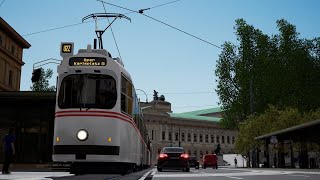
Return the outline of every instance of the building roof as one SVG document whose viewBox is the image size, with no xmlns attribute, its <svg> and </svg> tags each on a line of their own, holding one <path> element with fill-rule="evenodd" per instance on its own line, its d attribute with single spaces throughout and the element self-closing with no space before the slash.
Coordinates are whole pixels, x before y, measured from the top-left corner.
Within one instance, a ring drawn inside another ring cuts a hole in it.
<svg viewBox="0 0 320 180">
<path fill-rule="evenodd" d="M 260 136 L 255 138 L 255 140 L 262 140 L 269 139 L 272 137 L 270 136 L 275 136 L 279 139 L 284 140 L 291 140 L 309 142 L 313 142 L 320 143 L 320 119 L 313 121 L 309 122 L 299 125 L 294 126 L 284 129 L 274 132 Z"/>
<path fill-rule="evenodd" d="M 19 34 L 5 21 L 0 17 L 0 28 L 5 32 L 12 38 L 23 48 L 28 48 L 32 46 Z"/>
<path fill-rule="evenodd" d="M 179 118 L 191 120 L 209 121 L 212 122 L 221 122 L 219 121 L 223 118 L 217 117 L 204 116 L 204 115 L 214 113 L 218 113 L 222 112 L 222 108 L 218 107 L 219 108 L 213 108 L 201 110 L 187 112 L 181 113 L 167 113 L 169 114 L 171 118 Z"/>
<path fill-rule="evenodd" d="M 54 91 L 0 91 L 0 100 L 9 100 L 13 101 L 15 99 L 32 99 L 39 98 L 51 100 L 55 100 L 56 96 L 56 92 Z"/>
<path fill-rule="evenodd" d="M 218 108 L 212 108 L 200 110 L 193 111 L 181 113 L 179 114 L 190 115 L 200 116 L 202 115 L 214 113 L 219 113 L 223 111 L 221 107 L 216 107 Z"/>
</svg>

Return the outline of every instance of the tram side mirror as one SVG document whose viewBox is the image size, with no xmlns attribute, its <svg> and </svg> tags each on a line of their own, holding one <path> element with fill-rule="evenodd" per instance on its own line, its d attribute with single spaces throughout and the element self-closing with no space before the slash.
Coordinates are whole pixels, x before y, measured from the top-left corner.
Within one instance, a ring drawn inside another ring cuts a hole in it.
<svg viewBox="0 0 320 180">
<path fill-rule="evenodd" d="M 34 69 L 32 75 L 31 81 L 34 82 L 38 82 L 40 80 L 41 74 L 41 68 L 37 68 L 39 69 Z"/>
</svg>

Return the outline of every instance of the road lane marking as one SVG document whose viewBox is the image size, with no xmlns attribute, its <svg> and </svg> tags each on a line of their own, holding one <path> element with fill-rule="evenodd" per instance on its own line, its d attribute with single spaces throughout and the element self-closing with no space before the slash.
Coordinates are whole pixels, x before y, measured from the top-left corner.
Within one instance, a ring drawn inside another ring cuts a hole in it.
<svg viewBox="0 0 320 180">
<path fill-rule="evenodd" d="M 236 179 L 242 179 L 244 178 L 234 177 L 230 176 L 226 176 L 226 177 Z"/>
<path fill-rule="evenodd" d="M 155 169 L 151 174 L 153 177 L 155 175 L 156 171 Z"/>
<path fill-rule="evenodd" d="M 146 173 L 140 178 L 138 179 L 141 180 L 145 180 L 147 176 L 151 173 L 155 173 L 156 172 L 152 170 L 156 170 L 154 169 L 152 169 Z"/>
<path fill-rule="evenodd" d="M 311 176 L 301 175 L 289 175 L 287 176 L 292 176 L 305 177 L 309 177 Z"/>
</svg>

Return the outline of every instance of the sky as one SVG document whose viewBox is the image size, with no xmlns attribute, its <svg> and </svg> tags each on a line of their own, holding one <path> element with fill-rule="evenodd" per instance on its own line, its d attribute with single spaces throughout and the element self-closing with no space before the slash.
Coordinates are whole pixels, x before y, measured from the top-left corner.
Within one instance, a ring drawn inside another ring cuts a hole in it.
<svg viewBox="0 0 320 180">
<path fill-rule="evenodd" d="M 176 113 L 219 107 L 219 98 L 215 90 L 217 86 L 217 78 L 214 73 L 221 49 L 180 32 L 137 13 L 131 13 L 126 15 L 131 18 L 131 22 L 124 19 L 117 20 L 112 27 L 125 67 L 131 75 L 135 88 L 140 89 L 147 93 L 149 103 L 153 98 L 153 90 L 157 91 L 159 95 L 164 95 L 166 100 L 171 103 L 172 111 Z M 301 38 L 308 38 L 319 37 L 320 29 L 319 19 L 320 15 L 320 1 L 316 0 L 235 0 L 183 0 L 171 2 L 175 0 L 104 0 L 107 2 L 130 9 L 136 10 L 153 7 L 170 2 L 172 3 L 147 10 L 145 14 L 207 41 L 220 47 L 226 40 L 238 44 L 234 31 L 235 19 L 244 18 L 246 22 L 261 30 L 268 35 L 277 34 L 276 21 L 283 18 L 296 26 Z M 101 2 L 94 0 L 0 0 L 0 16 L 31 44 L 30 48 L 24 50 L 23 59 L 25 64 L 22 68 L 21 86 L 19 90 L 26 91 L 30 90 L 33 64 L 49 58 L 60 59 L 60 42 L 75 42 L 75 51 L 86 48 L 88 44 L 93 44 L 95 26 L 93 22 L 81 23 L 83 17 L 93 13 L 103 13 L 104 9 Z M 119 57 L 110 29 L 103 35 L 104 47 L 115 57 Z M 128 13 L 129 11 L 105 4 L 106 9 L 108 13 Z M 55 74 L 49 81 L 51 85 L 55 85 L 57 64 L 49 64 L 42 67 L 53 69 Z M 105 28 L 108 23 L 107 20 L 100 20 L 98 25 L 100 29 Z M 142 101 L 146 101 L 146 95 L 138 89 L 137 93 Z M 80 23 L 78 25 L 47 31 L 48 30 Z"/>
</svg>

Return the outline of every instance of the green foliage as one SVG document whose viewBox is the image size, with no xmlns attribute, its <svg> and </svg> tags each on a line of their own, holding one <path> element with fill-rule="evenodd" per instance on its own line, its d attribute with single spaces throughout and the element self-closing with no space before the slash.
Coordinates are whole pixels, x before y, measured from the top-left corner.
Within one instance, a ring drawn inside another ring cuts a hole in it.
<svg viewBox="0 0 320 180">
<path fill-rule="evenodd" d="M 263 142 L 261 141 L 254 140 L 254 138 L 262 135 L 277 131 L 311 121 L 318 119 L 320 119 L 320 109 L 301 113 L 295 108 L 287 108 L 283 109 L 281 108 L 277 108 L 273 106 L 269 106 L 269 108 L 263 113 L 259 115 L 252 115 L 248 117 L 248 119 L 239 126 L 239 134 L 235 145 L 238 152 L 241 153 L 245 153 L 252 149 L 257 147 L 261 147 Z M 310 148 L 317 148 L 320 147 L 315 145 L 309 144 Z"/>
<path fill-rule="evenodd" d="M 295 26 L 282 19 L 277 21 L 277 26 L 280 34 L 269 36 L 261 31 L 248 24 L 242 19 L 238 19 L 234 28 L 239 44 L 236 45 L 230 42 L 225 42 L 216 67 L 215 73 L 218 78 L 217 93 L 220 99 L 220 103 L 225 111 L 221 125 L 227 128 L 233 128 L 240 129 L 239 124 L 243 123 L 250 115 L 258 115 L 262 113 L 267 109 L 270 104 L 281 108 L 292 107 L 301 112 L 312 110 L 319 108 L 320 100 L 320 38 L 309 39 L 300 39 Z M 284 119 L 284 124 L 291 124 Z"/>
<path fill-rule="evenodd" d="M 29 88 L 33 91 L 55 91 L 55 86 L 49 86 L 49 80 L 52 76 L 53 74 L 53 70 L 49 69 L 48 68 L 46 72 L 42 67 L 41 69 L 41 73 L 40 80 L 36 82 L 34 82 L 32 86 Z"/>
</svg>

